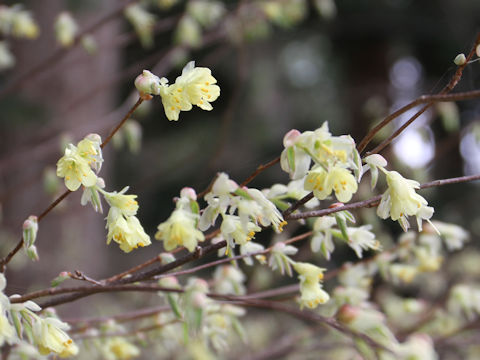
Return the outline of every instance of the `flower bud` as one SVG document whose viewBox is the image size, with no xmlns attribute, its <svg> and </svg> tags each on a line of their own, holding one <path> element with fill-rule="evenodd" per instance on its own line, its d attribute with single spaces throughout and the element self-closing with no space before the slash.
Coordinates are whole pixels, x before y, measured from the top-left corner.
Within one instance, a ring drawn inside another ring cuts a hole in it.
<svg viewBox="0 0 480 360">
<path fill-rule="evenodd" d="M 36 216 L 32 215 L 31 215 L 24 221 L 23 226 L 23 238 L 26 248 L 32 247 L 36 239 L 38 231 L 38 220 Z"/>
<path fill-rule="evenodd" d="M 289 147 L 294 145 L 296 141 L 296 140 L 301 134 L 298 130 L 294 129 L 292 129 L 284 136 L 283 143 L 285 147 Z"/>
<path fill-rule="evenodd" d="M 27 255 L 32 261 L 38 261 L 39 259 L 38 253 L 36 247 L 37 246 L 32 245 L 26 249 Z"/>
<path fill-rule="evenodd" d="M 190 199 L 195 201 L 197 200 L 197 196 L 196 193 L 194 189 L 189 187 L 185 187 L 181 190 L 180 195 L 182 197 L 186 197 Z"/>
<path fill-rule="evenodd" d="M 167 264 L 172 262 L 176 260 L 175 259 L 174 255 L 173 255 L 169 253 L 161 253 L 159 256 L 160 259 L 162 264 Z"/>
<path fill-rule="evenodd" d="M 456 56 L 454 60 L 454 63 L 458 66 L 464 65 L 466 62 L 466 58 L 464 54 L 462 53 Z"/>
<path fill-rule="evenodd" d="M 61 12 L 58 16 L 55 22 L 55 32 L 56 38 L 60 45 L 64 47 L 69 47 L 73 45 L 76 35 L 78 31 L 78 26 L 73 18 L 70 13 L 66 12 Z"/>
<path fill-rule="evenodd" d="M 160 92 L 160 79 L 154 74 L 147 70 L 143 70 L 142 74 L 138 76 L 135 80 L 135 85 L 141 96 L 148 95 L 158 95 Z"/>
<path fill-rule="evenodd" d="M 15 59 L 13 55 L 9 49 L 7 43 L 4 41 L 0 41 L 0 71 L 3 70 L 10 68 L 15 65 Z"/>
</svg>

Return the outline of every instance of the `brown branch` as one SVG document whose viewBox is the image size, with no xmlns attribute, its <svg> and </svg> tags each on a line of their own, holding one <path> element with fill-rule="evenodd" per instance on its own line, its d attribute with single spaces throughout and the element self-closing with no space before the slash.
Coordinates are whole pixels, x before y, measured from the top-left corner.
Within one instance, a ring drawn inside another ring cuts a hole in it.
<svg viewBox="0 0 480 360">
<path fill-rule="evenodd" d="M 144 100 L 140 97 L 133 106 L 127 113 L 120 122 L 111 132 L 99 147 L 103 148 L 106 146 L 115 134 L 130 117 L 133 113 Z M 22 235 L 22 237 L 13 250 L 10 251 L 4 258 L 0 260 L 0 272 L 5 272 L 5 267 L 18 252 L 22 248 L 24 240 Z M 49 213 L 62 201 L 72 192 L 69 190 L 67 190 L 54 201 L 38 216 L 37 221 L 39 222 Z"/>
<path fill-rule="evenodd" d="M 245 186 L 249 183 L 257 176 L 262 172 L 269 168 L 270 167 L 280 162 L 280 157 L 278 157 L 268 162 L 269 163 L 259 165 L 255 171 L 245 180 L 240 184 L 241 187 Z"/>
<path fill-rule="evenodd" d="M 155 315 L 159 313 L 172 310 L 170 306 L 157 306 L 151 308 L 132 311 L 133 312 L 119 314 L 111 316 L 107 316 L 86 318 L 63 318 L 64 321 L 70 324 L 77 324 L 80 326 L 88 326 L 88 325 L 106 322 L 112 320 L 119 323 L 131 321 L 148 317 Z"/>
<path fill-rule="evenodd" d="M 357 146 L 358 151 L 362 152 L 377 133 L 384 127 L 399 116 L 412 108 L 421 104 L 427 104 L 422 108 L 416 114 L 392 134 L 389 138 L 385 140 L 371 151 L 369 153 L 373 154 L 379 152 L 391 142 L 395 138 L 408 126 L 424 112 L 436 102 L 441 101 L 457 101 L 453 99 L 449 100 L 438 98 L 434 95 L 425 95 L 403 107 L 390 115 L 372 129 L 368 133 Z M 460 80 L 464 69 L 476 52 L 476 48 L 480 43 L 480 34 L 478 34 L 474 45 L 467 56 L 466 61 L 463 65 L 458 66 L 457 70 L 447 85 L 441 90 L 439 95 L 444 95 L 453 90 Z M 462 97 L 456 100 L 464 100 Z"/>
<path fill-rule="evenodd" d="M 334 318 L 325 317 L 320 315 L 313 311 L 301 310 L 278 302 L 261 300 L 254 300 L 246 299 L 238 301 L 235 301 L 232 296 L 233 303 L 237 305 L 261 308 L 284 312 L 294 316 L 296 318 L 311 322 L 317 322 L 336 330 L 345 335 L 360 339 L 364 341 L 369 345 L 376 349 L 385 351 L 389 353 L 394 353 L 390 349 L 375 340 L 369 336 L 355 331 L 338 323 Z"/>
<path fill-rule="evenodd" d="M 313 217 L 319 217 L 331 214 L 336 212 L 366 207 L 370 207 L 377 206 L 381 198 L 381 195 L 378 195 L 367 200 L 346 204 L 338 207 L 316 210 L 293 214 L 285 217 L 285 219 L 303 219 Z M 421 189 L 452 184 L 460 183 L 478 180 L 480 179 L 480 174 L 479 174 L 454 178 L 440 180 L 436 180 L 420 185 Z"/>
</svg>

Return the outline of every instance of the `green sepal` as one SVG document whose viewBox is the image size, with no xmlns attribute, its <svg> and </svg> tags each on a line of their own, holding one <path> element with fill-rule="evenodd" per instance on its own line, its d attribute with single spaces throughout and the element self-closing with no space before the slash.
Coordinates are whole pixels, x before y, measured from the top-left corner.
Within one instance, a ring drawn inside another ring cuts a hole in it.
<svg viewBox="0 0 480 360">
<path fill-rule="evenodd" d="M 190 203 L 190 207 L 191 211 L 195 214 L 199 214 L 200 212 L 200 208 L 198 202 L 194 200 L 191 200 Z"/>
<path fill-rule="evenodd" d="M 62 283 L 66 280 L 70 278 L 68 275 L 64 276 L 63 275 L 59 275 L 51 281 L 51 287 L 56 287 Z"/>
<path fill-rule="evenodd" d="M 338 226 L 345 241 L 349 241 L 349 239 L 347 229 L 347 224 L 345 216 L 341 216 L 340 214 L 335 214 L 335 218 Z"/>
<path fill-rule="evenodd" d="M 290 170 L 293 172 L 295 171 L 295 151 L 293 146 L 287 148 L 287 159 Z"/>
<path fill-rule="evenodd" d="M 30 343 L 34 343 L 34 339 L 33 332 L 31 324 L 31 320 L 30 316 L 26 315 L 24 311 L 19 312 L 24 320 L 23 325 L 24 331 Z"/>
<path fill-rule="evenodd" d="M 356 222 L 356 220 L 353 214 L 347 210 L 345 210 L 340 212 L 346 219 L 348 221 L 353 224 L 357 223 Z"/>
<path fill-rule="evenodd" d="M 290 207 L 290 204 L 288 202 L 281 200 L 277 199 L 273 199 L 272 202 L 276 207 L 282 211 L 284 211 Z"/>
<path fill-rule="evenodd" d="M 13 323 L 17 333 L 17 335 L 21 340 L 22 338 L 22 326 L 21 322 L 19 318 L 19 314 L 17 311 L 13 311 L 13 309 L 10 313 L 12 320 Z"/>
<path fill-rule="evenodd" d="M 232 326 L 234 330 L 240 338 L 245 345 L 247 343 L 247 339 L 246 332 L 243 326 L 239 320 L 235 317 L 231 316 L 230 319 L 232 323 Z"/>
<path fill-rule="evenodd" d="M 169 293 L 166 295 L 167 299 L 167 300 L 176 318 L 180 320 L 183 318 L 179 308 L 178 303 L 174 297 L 173 294 Z"/>
<path fill-rule="evenodd" d="M 185 322 L 183 324 L 183 333 L 184 343 L 187 345 L 189 342 L 189 329 L 188 324 L 189 323 Z"/>
<path fill-rule="evenodd" d="M 239 188 L 238 189 L 234 191 L 234 194 L 238 196 L 240 196 L 248 200 L 253 200 L 251 196 L 249 195 L 245 189 Z"/>
<path fill-rule="evenodd" d="M 357 181 L 358 182 L 359 182 L 362 176 L 363 172 L 362 160 L 357 150 L 355 148 L 353 151 L 353 159 L 355 167 L 354 168 L 354 174 Z"/>
</svg>

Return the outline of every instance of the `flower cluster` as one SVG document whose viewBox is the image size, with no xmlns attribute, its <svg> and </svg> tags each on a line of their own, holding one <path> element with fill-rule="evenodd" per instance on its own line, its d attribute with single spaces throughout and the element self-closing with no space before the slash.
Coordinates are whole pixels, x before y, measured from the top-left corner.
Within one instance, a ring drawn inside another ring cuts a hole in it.
<svg viewBox="0 0 480 360">
<path fill-rule="evenodd" d="M 223 218 L 220 228 L 222 236 L 228 242 L 228 249 L 233 249 L 236 245 L 245 246 L 255 235 L 255 233 L 261 230 L 261 226 L 272 226 L 277 232 L 281 232 L 286 223 L 281 214 L 274 204 L 259 190 L 245 187 L 241 188 L 224 173 L 220 173 L 217 177 L 210 192 L 204 196 L 208 204 L 204 210 L 200 218 L 199 227 L 203 231 L 214 225 L 219 215 Z"/>
<path fill-rule="evenodd" d="M 168 80 L 157 76 L 146 70 L 136 78 L 135 85 L 143 98 L 148 98 L 152 95 L 161 95 L 163 105 L 168 120 L 172 120 L 177 121 L 181 111 L 191 111 L 193 104 L 207 111 L 214 109 L 210 103 L 214 101 L 220 96 L 220 89 L 215 78 L 211 74 L 210 69 L 202 67 L 195 67 L 195 62 L 191 61 L 183 69 L 181 76 L 177 77 L 174 84 L 168 85 Z"/>
<path fill-rule="evenodd" d="M 58 16 L 55 22 L 55 33 L 57 40 L 60 45 L 64 47 L 68 47 L 72 46 L 75 39 L 75 37 L 78 32 L 78 26 L 75 21 L 71 14 L 67 12 L 61 12 Z"/>
<path fill-rule="evenodd" d="M 204 234 L 196 228 L 200 217 L 199 212 L 199 207 L 196 201 L 197 197 L 195 191 L 191 188 L 185 188 L 181 190 L 180 197 L 176 203 L 176 208 L 168 219 L 164 222 L 158 225 L 158 230 L 154 237 L 158 240 L 163 240 L 165 250 L 170 251 L 179 246 L 183 246 L 193 253 L 199 242 L 204 241 Z"/>
<path fill-rule="evenodd" d="M 23 9 L 22 5 L 17 4 L 9 7 L 4 5 L 0 5 L 0 31 L 4 36 L 12 35 L 16 37 L 23 38 L 32 39 L 37 37 L 39 33 L 39 29 L 38 26 L 33 19 L 30 12 Z"/>
<path fill-rule="evenodd" d="M 300 303 L 301 308 L 305 306 L 312 309 L 317 307 L 320 304 L 326 303 L 329 299 L 329 294 L 322 289 L 320 282 L 323 278 L 324 269 L 308 263 L 300 262 L 295 262 L 293 266 L 295 270 L 299 275 L 301 296 Z"/>
<path fill-rule="evenodd" d="M 349 202 L 358 187 L 357 182 L 360 178 L 362 169 L 359 156 L 352 138 L 348 135 L 340 136 L 332 136 L 328 129 L 328 125 L 325 121 L 322 127 L 314 131 L 308 131 L 301 133 L 296 130 L 292 130 L 285 135 L 284 140 L 285 148 L 281 155 L 281 166 L 283 170 L 289 173 L 291 178 L 295 180 L 304 178 L 304 190 L 313 191 L 314 196 L 321 201 L 326 198 L 334 191 L 337 199 L 342 202 Z M 314 164 L 310 170 L 312 160 Z M 351 171 L 355 171 L 355 177 Z"/>
<path fill-rule="evenodd" d="M 145 232 L 136 216 L 138 209 L 138 204 L 136 200 L 137 195 L 126 195 L 127 187 L 118 192 L 108 192 L 102 191 L 106 200 L 110 204 L 110 209 L 107 218 L 107 223 L 106 227 L 108 228 L 107 245 L 113 240 L 118 243 L 121 249 L 127 253 L 139 247 L 147 246 L 151 244 L 150 238 Z"/>
<path fill-rule="evenodd" d="M 66 147 L 64 156 L 60 158 L 57 164 L 57 176 L 64 178 L 66 187 L 71 191 L 75 191 L 82 185 L 85 187 L 93 187 L 97 182 L 97 177 L 96 173 L 100 171 L 103 160 L 101 146 L 101 139 L 99 135 L 95 134 L 90 134 L 78 143 L 77 146 L 70 144 Z"/>
<path fill-rule="evenodd" d="M 65 154 L 57 163 L 57 176 L 65 178 L 65 184 L 70 191 L 75 191 L 83 184 L 84 190 L 81 200 L 82 206 L 91 203 L 95 211 L 103 212 L 100 195 L 101 193 L 110 206 L 106 226 L 108 228 L 107 245 L 113 240 L 118 243 L 123 251 L 128 253 L 134 249 L 150 245 L 150 238 L 145 232 L 136 215 L 139 206 L 135 199 L 137 195 L 126 195 L 127 187 L 119 192 L 108 192 L 103 189 L 105 185 L 103 179 L 97 176 L 103 162 L 100 136 L 96 134 L 90 134 L 82 140 L 76 146 L 69 144 L 65 150 Z"/>
<path fill-rule="evenodd" d="M 433 216 L 434 208 L 427 206 L 428 202 L 421 196 L 416 193 L 414 189 L 419 189 L 420 185 L 417 181 L 404 178 L 402 175 L 395 171 L 389 171 L 382 169 L 385 172 L 388 188 L 382 196 L 381 201 L 377 209 L 377 215 L 383 219 L 390 217 L 393 221 L 398 221 L 404 231 L 408 230 L 410 225 L 406 216 L 415 216 L 417 219 L 418 229 L 422 231 L 422 220 L 428 220 Z"/>
<path fill-rule="evenodd" d="M 11 348 L 13 353 L 24 354 L 26 349 L 28 349 L 28 358 L 38 358 L 42 355 L 53 353 L 63 358 L 74 356 L 78 353 L 78 347 L 64 330 L 68 330 L 69 326 L 55 317 L 53 312 L 46 310 L 47 316 L 41 317 L 35 313 L 42 309 L 31 300 L 24 303 L 11 303 L 11 299 L 19 295 L 12 295 L 9 299 L 3 292 L 6 285 L 6 281 L 4 275 L 0 273 L 0 345 L 8 344 L 16 346 Z M 24 339 L 27 339 L 36 346 L 34 348 Z"/>
</svg>

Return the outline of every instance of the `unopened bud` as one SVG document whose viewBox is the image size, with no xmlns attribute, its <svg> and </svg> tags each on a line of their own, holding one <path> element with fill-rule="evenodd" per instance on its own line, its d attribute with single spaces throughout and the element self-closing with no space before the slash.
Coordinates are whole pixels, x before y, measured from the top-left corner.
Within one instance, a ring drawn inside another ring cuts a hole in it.
<svg viewBox="0 0 480 360">
<path fill-rule="evenodd" d="M 27 254 L 30 259 L 34 261 L 38 261 L 39 259 L 38 253 L 36 247 L 33 245 L 26 249 Z"/>
<path fill-rule="evenodd" d="M 294 145 L 296 141 L 296 140 L 301 134 L 298 130 L 294 129 L 292 129 L 284 136 L 283 143 L 285 147 L 289 147 Z"/>
<path fill-rule="evenodd" d="M 73 45 L 76 35 L 78 31 L 78 26 L 73 18 L 70 13 L 66 12 L 61 12 L 58 16 L 55 22 L 55 32 L 56 38 L 60 45 L 64 47 L 69 47 Z"/>
<path fill-rule="evenodd" d="M 464 65 L 466 62 L 466 58 L 464 54 L 462 53 L 456 56 L 454 60 L 454 63 L 458 66 Z"/>
<path fill-rule="evenodd" d="M 160 79 L 154 74 L 147 70 L 143 70 L 142 74 L 138 76 L 135 80 L 135 85 L 141 96 L 146 95 L 158 95 L 160 92 Z"/>
<path fill-rule="evenodd" d="M 36 216 L 32 215 L 28 217 L 28 219 L 24 221 L 23 226 L 23 237 L 24 243 L 26 247 L 27 248 L 31 247 L 34 243 L 36 239 L 38 231 L 38 219 Z"/>
<path fill-rule="evenodd" d="M 179 289 L 180 287 L 179 283 L 176 277 L 170 276 L 162 278 L 159 281 L 159 285 L 166 288 Z"/>
<path fill-rule="evenodd" d="M 195 308 L 204 309 L 208 302 L 208 298 L 207 297 L 204 293 L 200 292 L 195 292 L 193 295 L 192 302 L 192 304 Z"/>
<path fill-rule="evenodd" d="M 191 200 L 197 200 L 197 196 L 195 191 L 193 188 L 189 187 L 185 187 L 181 190 L 180 195 L 181 197 L 185 197 Z"/>
<path fill-rule="evenodd" d="M 125 124 L 123 129 L 124 131 L 126 141 L 129 149 L 132 153 L 136 153 L 140 150 L 142 138 L 142 128 L 138 122 L 134 120 L 128 120 Z"/>
<path fill-rule="evenodd" d="M 170 263 L 176 260 L 174 256 L 175 255 L 173 255 L 169 253 L 161 253 L 159 256 L 160 260 L 162 265 Z"/>
</svg>

